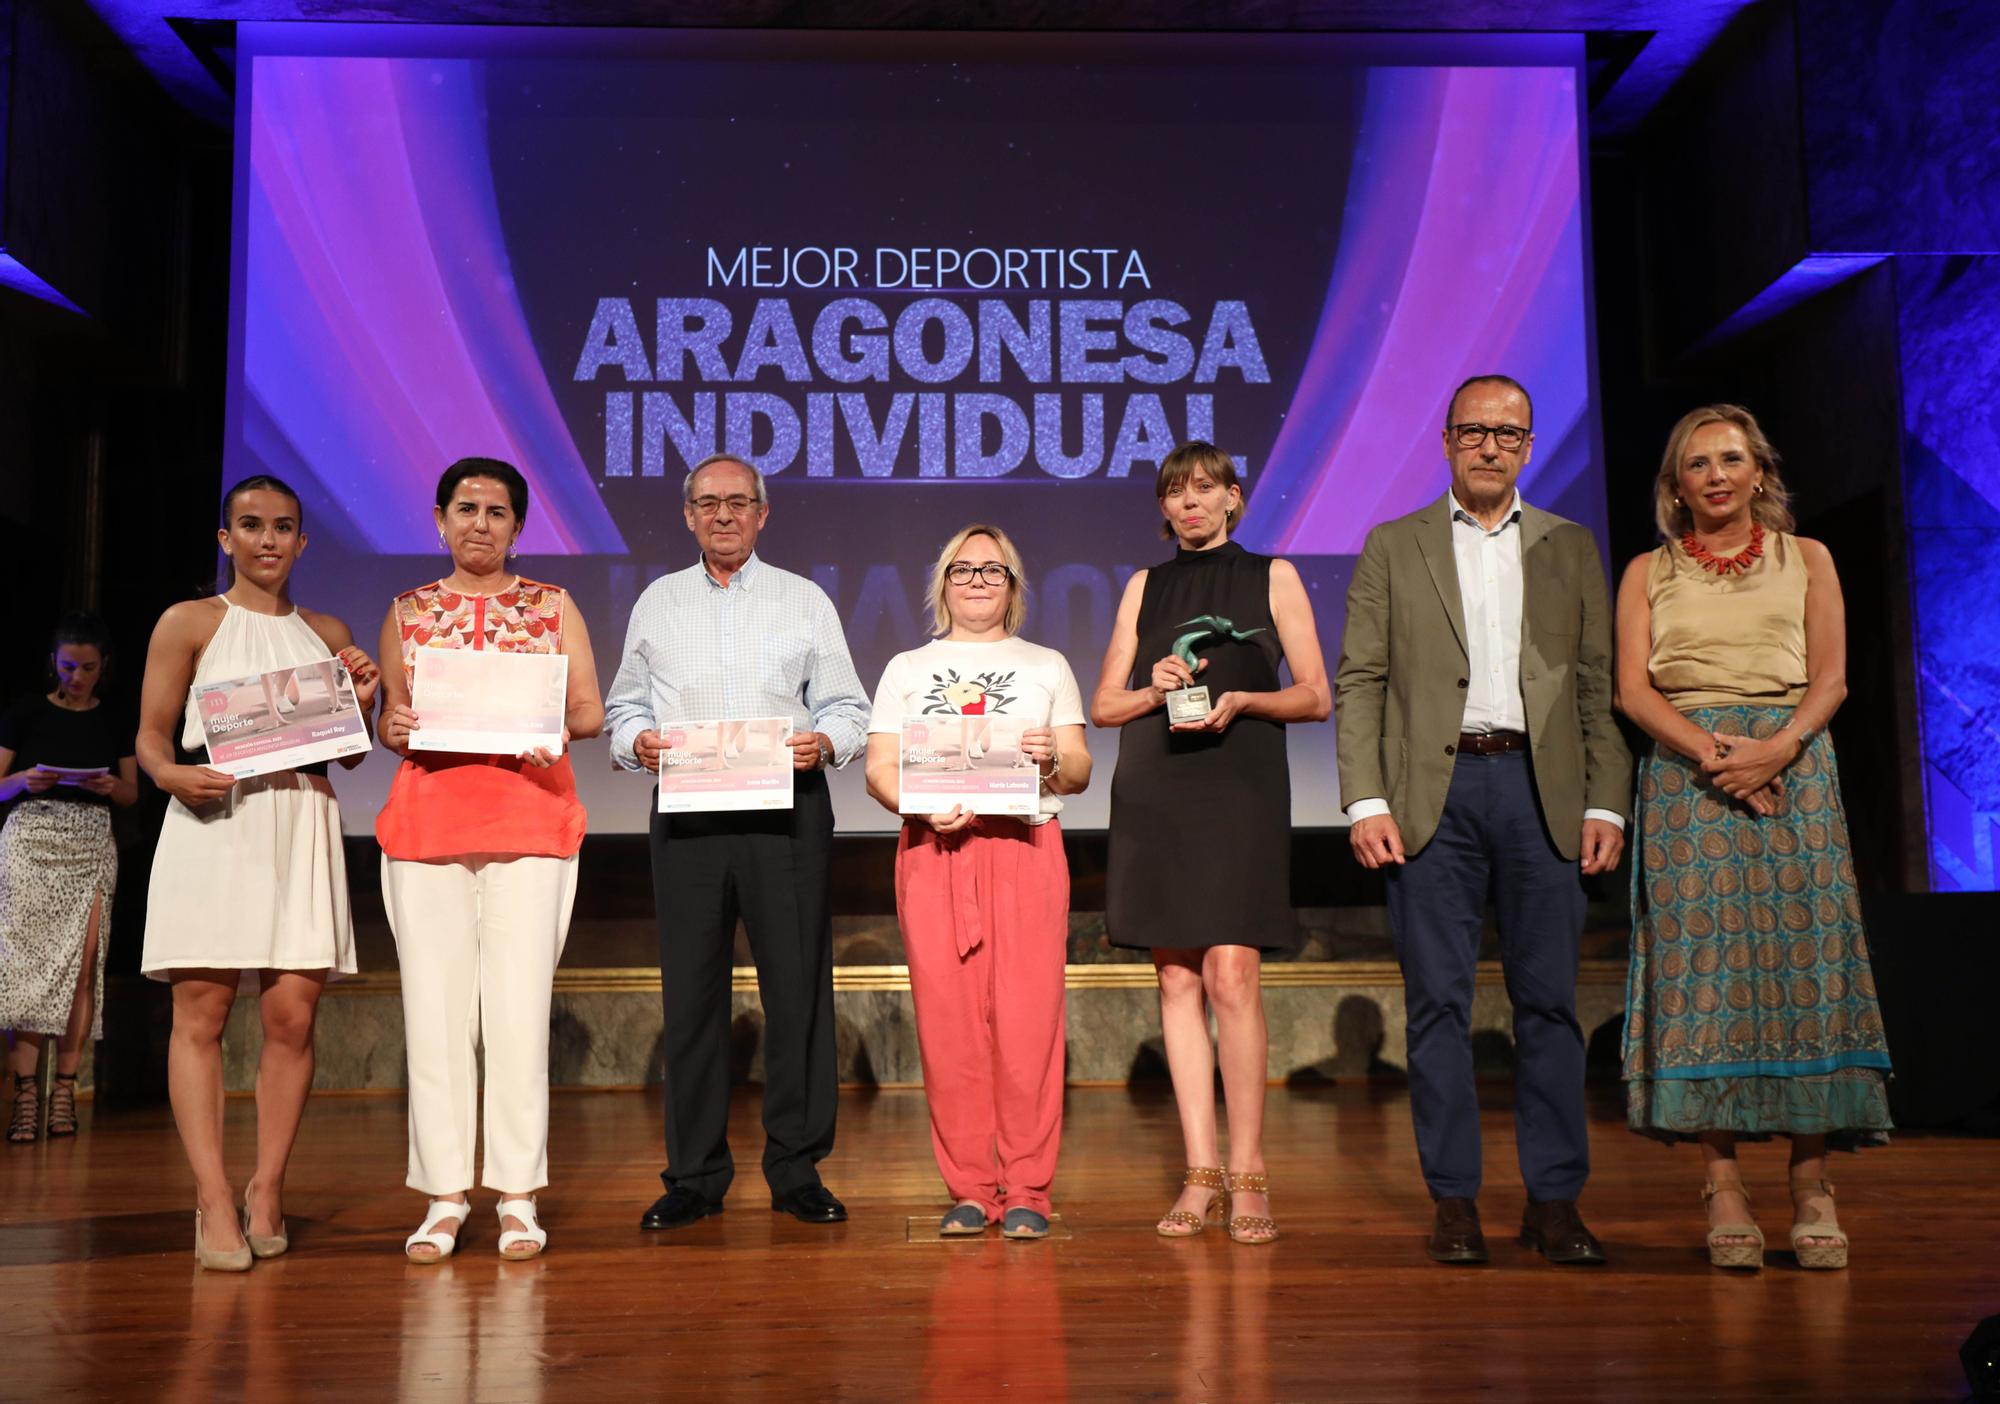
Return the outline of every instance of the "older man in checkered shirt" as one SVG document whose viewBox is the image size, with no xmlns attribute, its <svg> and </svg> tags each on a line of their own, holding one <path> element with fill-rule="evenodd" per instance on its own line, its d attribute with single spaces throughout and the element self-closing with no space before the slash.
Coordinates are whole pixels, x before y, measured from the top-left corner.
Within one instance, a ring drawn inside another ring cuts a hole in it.
<svg viewBox="0 0 2000 1404">
<path fill-rule="evenodd" d="M 734 928 L 740 915 L 748 932 L 765 1016 L 764 1169 L 774 1208 L 811 1224 L 844 1221 L 845 1207 L 821 1182 L 816 1168 L 834 1143 L 837 1092 L 831 971 L 830 862 L 833 816 L 824 769 L 844 764 L 865 745 L 868 704 L 832 603 L 817 584 L 760 560 L 754 547 L 770 513 L 765 482 L 754 467 L 733 456 L 715 455 L 697 464 L 684 485 L 685 518 L 701 549 L 700 563 L 654 581 L 635 604 L 618 673 L 605 701 L 613 763 L 658 773 L 666 728 L 686 721 L 791 716 L 795 796 L 790 810 L 653 815 L 651 848 L 665 1015 L 665 1193 L 644 1213 L 643 1229 L 675 1229 L 720 1211 L 734 1172 L 726 1137 L 730 1071 L 730 992 Z"/>
</svg>

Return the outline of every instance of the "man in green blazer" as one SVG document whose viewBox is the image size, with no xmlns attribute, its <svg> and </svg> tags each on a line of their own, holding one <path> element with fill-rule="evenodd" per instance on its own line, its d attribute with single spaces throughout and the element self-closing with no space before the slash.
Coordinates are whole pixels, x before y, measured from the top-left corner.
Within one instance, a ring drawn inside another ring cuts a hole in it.
<svg viewBox="0 0 2000 1404">
<path fill-rule="evenodd" d="M 1452 397 L 1442 438 L 1452 487 L 1440 501 L 1371 530 L 1349 587 L 1342 655 L 1335 682 L 1340 783 L 1357 860 L 1385 873 L 1391 927 L 1405 982 L 1411 1104 L 1423 1172 L 1436 1206 L 1427 1252 L 1437 1262 L 1476 1263 L 1488 1260 L 1477 1211 L 1482 1159 L 1469 1025 L 1484 912 L 1492 902 L 1517 1045 L 1516 1148 L 1529 1197 L 1520 1240 L 1559 1264 L 1603 1263 L 1605 1255 L 1575 1206 L 1590 1168 L 1583 1085 L 1585 1041 L 1575 1013 L 1575 985 L 1586 900 L 1580 877 L 1616 868 L 1631 797 L 1632 761 L 1612 718 L 1613 659 L 1609 597 L 1596 541 L 1585 527 L 1522 503 L 1515 484 L 1532 451 L 1532 407 L 1525 388 L 1493 374 L 1466 381 Z"/>
</svg>

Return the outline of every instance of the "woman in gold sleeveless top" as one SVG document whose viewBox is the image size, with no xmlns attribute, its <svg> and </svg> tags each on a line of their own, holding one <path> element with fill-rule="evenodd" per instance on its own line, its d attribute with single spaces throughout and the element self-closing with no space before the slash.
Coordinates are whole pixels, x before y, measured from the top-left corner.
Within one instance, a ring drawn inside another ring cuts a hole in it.
<svg viewBox="0 0 2000 1404">
<path fill-rule="evenodd" d="M 1867 952 L 1833 750 L 1824 729 L 1845 696 L 1845 612 L 1832 559 L 1821 543 L 1796 537 L 1776 453 L 1747 409 L 1719 404 L 1688 413 L 1672 430 L 1656 486 L 1656 520 L 1665 543 L 1627 567 L 1618 599 L 1617 706 L 1655 741 L 1639 765 L 1638 840 L 1631 885 L 1634 919 L 1623 1057 L 1631 1129 L 1666 1141 L 1697 1140 L 1703 1149 L 1710 1261 L 1719 1267 L 1761 1267 L 1764 1247 L 1737 1164 L 1737 1142 L 1790 1136 L 1791 1246 L 1804 1268 L 1845 1267 L 1849 1242 L 1836 1221 L 1825 1153 L 1883 1141 L 1890 1124 L 1884 1085 L 1890 1063 Z"/>
</svg>

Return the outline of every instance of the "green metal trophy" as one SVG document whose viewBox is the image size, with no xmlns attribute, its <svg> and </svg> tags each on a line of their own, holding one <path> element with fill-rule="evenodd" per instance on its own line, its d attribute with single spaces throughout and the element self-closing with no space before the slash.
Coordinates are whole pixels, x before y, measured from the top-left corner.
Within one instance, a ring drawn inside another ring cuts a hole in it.
<svg viewBox="0 0 2000 1404">
<path fill-rule="evenodd" d="M 1175 640 L 1171 652 L 1185 663 L 1192 674 L 1197 667 L 1193 647 L 1200 641 L 1212 636 L 1244 641 L 1264 631 L 1261 627 L 1245 631 L 1238 630 L 1228 617 L 1205 615 L 1182 622 L 1181 628 L 1188 630 Z M 1170 726 L 1200 723 L 1213 708 L 1207 685 L 1191 684 L 1166 693 L 1167 714 Z"/>
</svg>

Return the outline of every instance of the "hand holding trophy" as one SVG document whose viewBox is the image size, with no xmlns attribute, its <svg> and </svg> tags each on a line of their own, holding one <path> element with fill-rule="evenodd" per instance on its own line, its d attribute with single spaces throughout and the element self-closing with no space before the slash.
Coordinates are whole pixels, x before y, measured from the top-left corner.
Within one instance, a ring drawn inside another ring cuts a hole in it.
<svg viewBox="0 0 2000 1404">
<path fill-rule="evenodd" d="M 1192 678 L 1205 664 L 1206 660 L 1197 663 L 1194 653 L 1196 643 L 1213 636 L 1241 642 L 1263 632 L 1262 628 L 1238 630 L 1230 619 L 1216 615 L 1202 615 L 1183 622 L 1180 627 L 1186 631 L 1173 642 L 1171 653 L 1186 666 L 1188 682 L 1165 692 L 1169 726 L 1178 726 L 1200 723 L 1210 714 L 1212 704 L 1208 687 L 1192 683 Z"/>
</svg>

